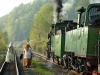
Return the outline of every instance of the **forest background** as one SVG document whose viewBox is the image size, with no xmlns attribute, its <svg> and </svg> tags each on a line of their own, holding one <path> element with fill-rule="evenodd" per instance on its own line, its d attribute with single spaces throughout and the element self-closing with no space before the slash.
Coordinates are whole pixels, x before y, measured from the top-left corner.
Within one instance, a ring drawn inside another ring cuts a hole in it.
<svg viewBox="0 0 100 75">
<path fill-rule="evenodd" d="M 34 1 L 30 3 L 24 4 L 23 3 L 18 6 L 14 8 L 13 9 L 9 14 L 7 14 L 0 18 L 0 43 L 1 47 L 0 45 L 0 50 L 5 50 L 7 46 L 7 45 L 10 41 L 14 42 L 14 44 L 18 49 L 22 50 L 22 49 L 27 42 L 29 42 L 34 51 L 40 52 L 40 53 L 44 54 L 46 50 L 46 43 L 48 40 L 48 38 L 47 37 L 50 29 L 50 25 L 55 23 L 55 5 L 54 0 L 34 0 Z M 83 6 L 83 7 L 87 7 L 90 3 L 90 1 L 88 0 L 63 0 L 62 3 L 63 7 L 62 8 L 62 20 L 72 20 L 77 21 L 77 9 Z"/>
</svg>

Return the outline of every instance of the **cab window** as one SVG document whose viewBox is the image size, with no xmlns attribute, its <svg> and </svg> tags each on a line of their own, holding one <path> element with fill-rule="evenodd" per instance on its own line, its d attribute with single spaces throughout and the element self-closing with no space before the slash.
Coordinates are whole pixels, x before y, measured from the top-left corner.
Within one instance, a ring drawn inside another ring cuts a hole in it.
<svg viewBox="0 0 100 75">
<path fill-rule="evenodd" d="M 89 20 L 90 22 L 97 18 L 98 17 L 100 17 L 100 11 L 98 11 L 98 8 L 100 7 L 92 7 L 89 11 Z"/>
</svg>

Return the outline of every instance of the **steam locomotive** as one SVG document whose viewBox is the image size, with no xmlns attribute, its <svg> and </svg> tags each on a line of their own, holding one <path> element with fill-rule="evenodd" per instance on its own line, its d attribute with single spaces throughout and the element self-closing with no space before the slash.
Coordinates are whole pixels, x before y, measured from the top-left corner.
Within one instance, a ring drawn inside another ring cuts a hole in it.
<svg viewBox="0 0 100 75">
<path fill-rule="evenodd" d="M 90 4 L 87 8 L 81 7 L 81 8 L 77 10 L 78 14 L 78 22 L 74 22 L 73 20 L 69 20 L 63 21 L 59 23 L 53 24 L 51 26 L 51 30 L 49 34 L 48 32 L 48 37 L 49 41 L 47 43 L 47 57 L 49 58 L 53 57 L 52 58 L 55 63 L 55 59 L 59 65 L 62 65 L 71 70 L 74 70 L 80 73 L 81 72 L 84 74 L 82 75 L 86 75 L 94 70 L 96 70 L 98 73 L 100 70 L 100 38 L 100 3 L 96 3 L 94 4 Z"/>
</svg>

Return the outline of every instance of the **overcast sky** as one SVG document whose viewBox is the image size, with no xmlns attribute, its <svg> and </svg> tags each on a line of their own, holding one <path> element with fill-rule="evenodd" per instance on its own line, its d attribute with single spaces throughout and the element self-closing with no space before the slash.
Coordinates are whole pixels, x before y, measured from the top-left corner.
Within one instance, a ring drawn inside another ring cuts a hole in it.
<svg viewBox="0 0 100 75">
<path fill-rule="evenodd" d="M 1 17 L 7 14 L 15 7 L 22 3 L 27 4 L 25 3 L 33 2 L 33 0 L 0 0 L 0 17 Z"/>
</svg>

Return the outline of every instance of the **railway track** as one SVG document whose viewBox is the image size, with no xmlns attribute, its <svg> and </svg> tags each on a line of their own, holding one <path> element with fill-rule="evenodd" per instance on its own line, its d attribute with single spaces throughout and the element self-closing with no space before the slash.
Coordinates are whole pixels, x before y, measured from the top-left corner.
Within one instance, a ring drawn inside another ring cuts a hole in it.
<svg viewBox="0 0 100 75">
<path fill-rule="evenodd" d="M 16 50 L 17 57 L 16 55 L 17 59 L 18 64 L 17 62 L 18 65 L 19 75 L 40 75 L 39 72 L 35 71 L 34 68 L 33 66 L 32 68 L 32 65 L 28 68 L 23 67 L 23 59 L 20 59 L 20 51 L 18 50 Z"/>
<path fill-rule="evenodd" d="M 72 70 L 64 69 L 64 66 L 59 65 L 55 62 L 57 61 L 53 62 L 53 60 L 46 60 L 48 59 L 44 56 L 40 54 L 35 52 L 34 54 L 35 56 L 47 61 L 48 62 L 52 63 L 52 64 L 61 68 L 64 73 L 62 74 L 65 75 L 83 75 L 81 74 L 80 74 Z M 60 70 L 59 69 L 59 71 L 60 71 Z"/>
<path fill-rule="evenodd" d="M 0 75 L 19 75 L 18 67 L 17 62 L 16 55 L 15 57 L 15 61 L 13 62 L 5 62 L 5 60 L 0 69 Z"/>
<path fill-rule="evenodd" d="M 4 62 L 1 68 L 0 69 L 0 75 L 39 75 L 39 73 L 35 72 L 33 68 L 29 68 L 19 67 L 19 63 L 17 66 L 17 64 L 18 60 L 17 62 L 18 56 L 16 60 L 16 56 L 15 58 L 15 62 L 14 63 L 10 63 Z M 61 75 L 61 73 L 57 72 L 60 71 L 61 71 L 62 73 L 63 70 L 63 75 L 72 75 L 65 72 L 70 72 L 66 69 L 67 70 L 63 69 L 62 68 L 62 72 L 61 70 L 58 68 L 57 67 L 57 66 L 62 67 L 60 65 L 56 65 L 58 64 L 46 59 L 46 57 L 37 53 L 35 53 L 35 56 L 40 58 L 53 64 L 54 65 L 55 65 L 54 71 L 56 71 L 57 74 L 54 75 Z M 20 64 L 21 67 L 23 65 L 21 64 Z M 78 75 L 80 74 L 76 74 L 74 75 Z M 52 69 L 54 67 L 53 65 Z M 56 70 L 58 69 L 58 71 Z M 55 69 L 55 68 L 56 68 L 57 69 Z"/>
</svg>

